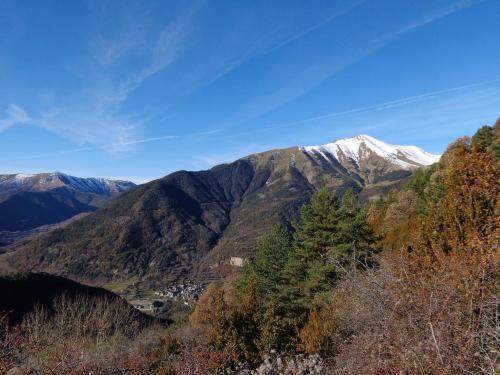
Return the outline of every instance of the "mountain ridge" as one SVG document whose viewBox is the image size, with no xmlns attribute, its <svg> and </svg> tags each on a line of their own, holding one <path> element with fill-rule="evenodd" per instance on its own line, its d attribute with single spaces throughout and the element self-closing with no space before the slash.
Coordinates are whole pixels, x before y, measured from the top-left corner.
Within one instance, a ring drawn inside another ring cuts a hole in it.
<svg viewBox="0 0 500 375">
<path fill-rule="evenodd" d="M 439 161 L 440 155 L 432 154 L 417 146 L 405 145 L 394 145 L 386 143 L 368 135 L 360 135 L 350 138 L 341 138 L 327 144 L 315 146 L 299 146 L 299 149 L 308 153 L 318 153 L 325 157 L 324 152 L 329 153 L 339 160 L 342 156 L 350 159 L 358 165 L 364 149 L 368 150 L 401 166 L 406 168 L 417 167 L 434 163 Z"/>
<path fill-rule="evenodd" d="M 0 175 L 0 232 L 19 232 L 30 231 L 36 228 L 61 222 L 81 213 L 94 211 L 101 206 L 108 200 L 135 186 L 133 182 L 98 178 L 81 178 L 58 172 L 51 173 L 29 174 L 6 174 Z M 10 234 L 6 233 L 0 240 L 1 245 L 3 237 L 10 238 Z"/>
<path fill-rule="evenodd" d="M 208 170 L 195 172 L 179 171 L 129 190 L 111 201 L 103 208 L 65 227 L 38 237 L 18 250 L 9 260 L 11 264 L 24 270 L 47 271 L 82 280 L 128 279 L 132 277 L 171 279 L 203 277 L 231 272 L 229 260 L 232 256 L 250 257 L 258 238 L 277 222 L 287 226 L 297 218 L 299 209 L 320 188 L 327 187 L 340 195 L 351 188 L 364 199 L 373 199 L 404 183 L 414 170 L 425 165 L 399 163 L 393 157 L 385 158 L 365 146 L 355 162 L 351 159 L 326 154 L 310 153 L 294 147 L 249 155 L 231 163 L 219 165 Z"/>
<path fill-rule="evenodd" d="M 20 190 L 41 191 L 49 190 L 53 188 L 63 186 L 71 188 L 75 190 L 101 195 L 110 195 L 122 192 L 136 185 L 132 182 L 123 180 L 118 180 L 92 177 L 86 178 L 69 175 L 61 172 L 56 171 L 47 173 L 29 174 L 20 173 L 16 174 L 0 174 L 0 192 Z"/>
</svg>

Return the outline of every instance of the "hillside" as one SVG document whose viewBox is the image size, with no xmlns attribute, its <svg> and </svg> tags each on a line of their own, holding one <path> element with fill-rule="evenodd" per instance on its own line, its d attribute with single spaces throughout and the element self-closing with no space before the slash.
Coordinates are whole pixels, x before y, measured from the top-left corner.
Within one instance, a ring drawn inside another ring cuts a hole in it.
<svg viewBox="0 0 500 375">
<path fill-rule="evenodd" d="M 112 279 L 125 280 L 134 276 L 168 280 L 188 277 L 218 275 L 229 272 L 229 257 L 234 256 L 246 257 L 252 254 L 257 239 L 273 225 L 280 222 L 288 226 L 297 216 L 298 210 L 319 188 L 328 187 L 339 195 L 351 188 L 365 199 L 375 198 L 402 184 L 416 168 L 430 164 L 439 158 L 413 146 L 391 146 L 365 135 L 316 147 L 296 147 L 251 155 L 229 164 L 217 166 L 207 171 L 195 172 L 180 171 L 126 192 L 96 212 L 63 228 L 41 236 L 19 249 L 9 260 L 11 265 L 22 270 L 46 271 L 75 278 L 106 281 Z"/>
<path fill-rule="evenodd" d="M 364 208 L 353 194 L 346 194 L 339 200 L 330 189 L 320 189 L 300 211 L 300 218 L 290 229 L 275 227 L 260 239 L 253 259 L 248 262 L 239 278 L 226 278 L 223 283 L 210 283 L 187 321 L 174 335 L 177 345 L 184 347 L 171 366 L 178 373 L 200 372 L 223 373 L 229 368 L 236 374 L 489 374 L 498 374 L 500 367 L 498 325 L 500 209 L 500 120 L 492 127 L 483 125 L 472 138 L 464 137 L 451 144 L 438 163 L 429 168 L 418 170 L 403 187 Z M 184 358 L 197 358 L 187 372 Z"/>
<path fill-rule="evenodd" d="M 108 290 L 100 288 L 84 285 L 68 279 L 58 276 L 40 273 L 24 273 L 0 277 L 0 312 L 4 313 L 8 313 L 11 324 L 18 324 L 26 314 L 32 311 L 37 307 L 51 310 L 55 298 L 64 294 L 67 298 L 88 297 L 93 298 L 104 297 L 117 302 L 126 310 L 129 309 L 139 319 L 146 319 L 146 316 L 135 310 L 122 299 Z"/>
<path fill-rule="evenodd" d="M 34 311 L 17 327 L 4 326 L 0 367 L 28 373 L 38 368 L 41 373 L 74 373 L 190 374 L 258 374 L 262 373 L 311 374 L 497 374 L 500 367 L 498 352 L 498 278 L 499 198 L 500 124 L 499 120 L 494 127 L 484 126 L 472 138 L 464 137 L 451 144 L 438 162 L 427 168 L 420 168 L 386 196 L 367 205 L 350 192 L 338 197 L 339 190 L 317 187 L 309 201 L 301 207 L 296 221 L 288 227 L 275 226 L 261 237 L 251 260 L 245 264 L 238 276 L 212 282 L 204 289 L 191 312 L 175 316 L 175 323 L 166 328 L 139 323 L 130 315 L 138 312 L 92 298 L 58 299 L 44 311 Z M 154 212 L 167 218 L 172 209 L 184 215 L 183 227 L 193 231 L 210 214 L 213 222 L 221 225 L 226 203 L 242 207 L 249 193 L 261 155 L 253 156 L 203 172 L 178 172 L 152 184 L 131 190 L 105 208 L 87 216 L 94 225 L 104 218 L 111 225 L 110 213 L 127 214 L 126 207 L 132 207 L 131 216 Z M 54 290 L 80 290 L 87 287 L 60 277 L 30 274 L 0 279 L 4 307 L 28 299 L 33 304 L 34 296 L 51 296 Z M 59 237 L 57 245 L 73 243 Z M 127 197 L 128 206 L 118 202 Z M 202 205 L 216 198 L 216 204 Z M 242 223 L 245 214 L 237 214 Z"/>
</svg>

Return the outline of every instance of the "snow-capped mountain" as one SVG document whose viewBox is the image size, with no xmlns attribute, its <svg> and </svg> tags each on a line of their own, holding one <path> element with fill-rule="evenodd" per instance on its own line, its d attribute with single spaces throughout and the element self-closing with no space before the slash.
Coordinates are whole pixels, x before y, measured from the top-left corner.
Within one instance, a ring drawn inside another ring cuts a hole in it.
<svg viewBox="0 0 500 375">
<path fill-rule="evenodd" d="M 361 135 L 351 138 L 341 139 L 324 145 L 300 147 L 300 150 L 316 158 L 320 157 L 330 162 L 335 160 L 341 163 L 349 162 L 359 167 L 366 160 L 374 156 L 379 157 L 392 164 L 404 169 L 413 169 L 424 166 L 430 165 L 439 161 L 440 155 L 431 154 L 416 146 L 406 146 L 392 145 L 381 141 L 367 135 Z"/>
<path fill-rule="evenodd" d="M 230 163 L 216 166 L 206 171 L 179 171 L 143 185 L 132 194 L 126 193 L 117 197 L 105 209 L 77 220 L 59 231 L 47 234 L 45 242 L 33 241 L 20 251 L 24 258 L 18 261 L 27 265 L 34 257 L 39 263 L 36 270 L 56 269 L 73 277 L 134 277 L 185 277 L 187 272 L 197 272 L 204 277 L 213 272 L 225 272 L 228 260 L 234 256 L 251 257 L 259 238 L 277 223 L 286 225 L 297 220 L 300 207 L 309 200 L 315 191 L 326 187 L 339 196 L 349 190 L 356 192 L 363 201 L 377 199 L 402 186 L 411 176 L 415 167 L 428 165 L 438 160 L 439 156 L 430 154 L 414 146 L 392 146 L 367 136 L 360 136 L 320 146 L 277 149 L 249 155 Z"/>
<path fill-rule="evenodd" d="M 82 178 L 72 176 L 59 172 L 31 174 L 12 174 L 0 175 L 0 247 L 2 242 L 9 243 L 1 238 L 12 238 L 10 234 L 2 236 L 2 231 L 7 232 L 30 231 L 38 227 L 61 222 L 81 213 L 93 211 L 100 207 L 108 200 L 135 186 L 133 182 L 98 178 Z"/>
<path fill-rule="evenodd" d="M 18 174 L 0 175 L 0 193 L 8 191 L 10 192 L 22 190 L 37 191 L 44 191 L 61 187 L 66 187 L 81 192 L 95 194 L 101 196 L 111 196 L 122 192 L 136 185 L 130 181 L 112 180 L 101 178 L 84 178 L 72 176 L 59 172 L 52 173 L 30 174 Z"/>
</svg>

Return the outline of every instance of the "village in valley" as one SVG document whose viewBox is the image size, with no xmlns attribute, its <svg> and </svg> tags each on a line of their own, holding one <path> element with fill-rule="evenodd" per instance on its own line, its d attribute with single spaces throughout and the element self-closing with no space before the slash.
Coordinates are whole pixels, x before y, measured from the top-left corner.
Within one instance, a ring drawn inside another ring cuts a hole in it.
<svg viewBox="0 0 500 375">
<path fill-rule="evenodd" d="M 155 314 L 159 313 L 167 303 L 176 302 L 187 307 L 192 307 L 205 288 L 203 284 L 196 284 L 187 282 L 155 290 L 152 294 L 136 292 L 131 299 L 127 298 L 134 308 L 146 313 Z"/>
</svg>

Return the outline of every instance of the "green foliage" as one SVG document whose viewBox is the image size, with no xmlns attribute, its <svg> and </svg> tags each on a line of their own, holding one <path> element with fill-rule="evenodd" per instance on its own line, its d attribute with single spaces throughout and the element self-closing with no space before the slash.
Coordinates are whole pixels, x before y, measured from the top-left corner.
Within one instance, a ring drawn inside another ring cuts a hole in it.
<svg viewBox="0 0 500 375">
<path fill-rule="evenodd" d="M 326 258 L 334 249 L 334 237 L 339 220 L 337 213 L 340 209 L 340 203 L 337 197 L 336 197 L 326 189 L 320 189 L 312 198 L 310 204 L 304 205 L 301 210 L 301 215 L 300 222 L 295 225 L 295 247 L 298 259 L 305 262 L 312 261 L 320 257 Z"/>
<path fill-rule="evenodd" d="M 258 349 L 257 342 L 260 336 L 259 325 L 261 313 L 261 301 L 258 296 L 257 291 L 257 287 L 258 285 L 255 278 L 250 278 L 248 281 L 238 309 L 235 313 L 233 319 L 233 325 L 238 338 L 238 344 L 239 350 L 242 354 L 245 360 L 251 362 L 258 359 Z"/>
<path fill-rule="evenodd" d="M 290 339 L 294 332 L 293 326 L 285 321 L 285 313 L 283 303 L 277 299 L 271 299 L 264 308 L 264 312 L 260 322 L 260 337 L 258 343 L 258 347 L 261 353 L 270 353 L 272 349 L 279 352 L 287 350 L 291 346 Z"/>
<path fill-rule="evenodd" d="M 490 147 L 493 155 L 496 161 L 500 161 L 500 120 L 499 118 L 493 127 L 493 137 L 494 135 L 493 141 Z"/>
<path fill-rule="evenodd" d="M 258 244 L 254 260 L 250 262 L 246 268 L 239 292 L 249 283 L 249 280 L 254 279 L 256 283 L 257 293 L 261 298 L 268 300 L 282 296 L 283 289 L 282 286 L 288 282 L 289 276 L 286 271 L 286 266 L 292 251 L 292 240 L 290 235 L 286 229 L 280 226 L 275 226 L 271 231 L 262 237 Z"/>
<path fill-rule="evenodd" d="M 359 204 L 356 197 L 351 191 L 346 193 L 341 202 L 333 193 L 326 189 L 321 189 L 313 197 L 310 204 L 303 206 L 301 213 L 301 221 L 295 225 L 294 242 L 294 252 L 288 267 L 294 275 L 299 286 L 298 294 L 304 306 L 310 306 L 316 295 L 331 289 L 338 277 L 349 267 L 356 267 L 357 263 L 364 260 L 370 252 L 375 239 L 372 231 L 367 222 L 367 211 L 359 208 Z"/>
<path fill-rule="evenodd" d="M 435 172 L 437 168 L 436 163 L 434 165 L 428 168 L 422 168 L 415 171 L 410 180 L 405 187 L 407 189 L 412 190 L 419 196 L 424 196 L 425 190 L 429 184 L 431 176 Z"/>
<path fill-rule="evenodd" d="M 491 152 L 496 160 L 500 160 L 500 118 L 492 127 L 488 126 L 484 126 L 478 130 L 472 139 L 472 146 L 474 150 L 479 151 L 487 151 Z"/>
<path fill-rule="evenodd" d="M 417 199 L 416 206 L 416 210 L 418 214 L 423 215 L 425 214 L 429 199 L 433 199 L 436 195 L 438 191 L 431 191 L 435 186 L 433 184 L 431 188 L 431 179 L 435 173 L 438 168 L 438 164 L 435 164 L 427 168 L 422 168 L 415 171 L 409 182 L 406 184 L 405 189 L 412 191 L 415 193 Z"/>
<path fill-rule="evenodd" d="M 333 326 L 334 319 L 328 296 L 341 274 L 369 256 L 374 240 L 374 235 L 367 223 L 367 211 L 361 207 L 354 192 L 348 191 L 340 200 L 326 188 L 315 193 L 309 204 L 303 206 L 299 223 L 295 223 L 293 237 L 284 227 L 276 226 L 260 240 L 253 260 L 248 263 L 244 271 L 244 275 L 236 289 L 235 302 L 232 306 L 228 305 L 220 288 L 211 286 L 200 300 L 191 320 L 208 326 L 208 334 L 211 346 L 219 359 L 235 352 L 234 360 L 257 363 L 262 355 L 274 350 L 278 352 L 300 350 L 311 352 L 321 349 Z"/>
<path fill-rule="evenodd" d="M 493 143 L 493 139 L 494 135 L 493 132 L 493 128 L 489 126 L 482 126 L 476 133 L 473 137 L 472 140 L 472 147 L 477 150 L 485 150 Z"/>
</svg>

